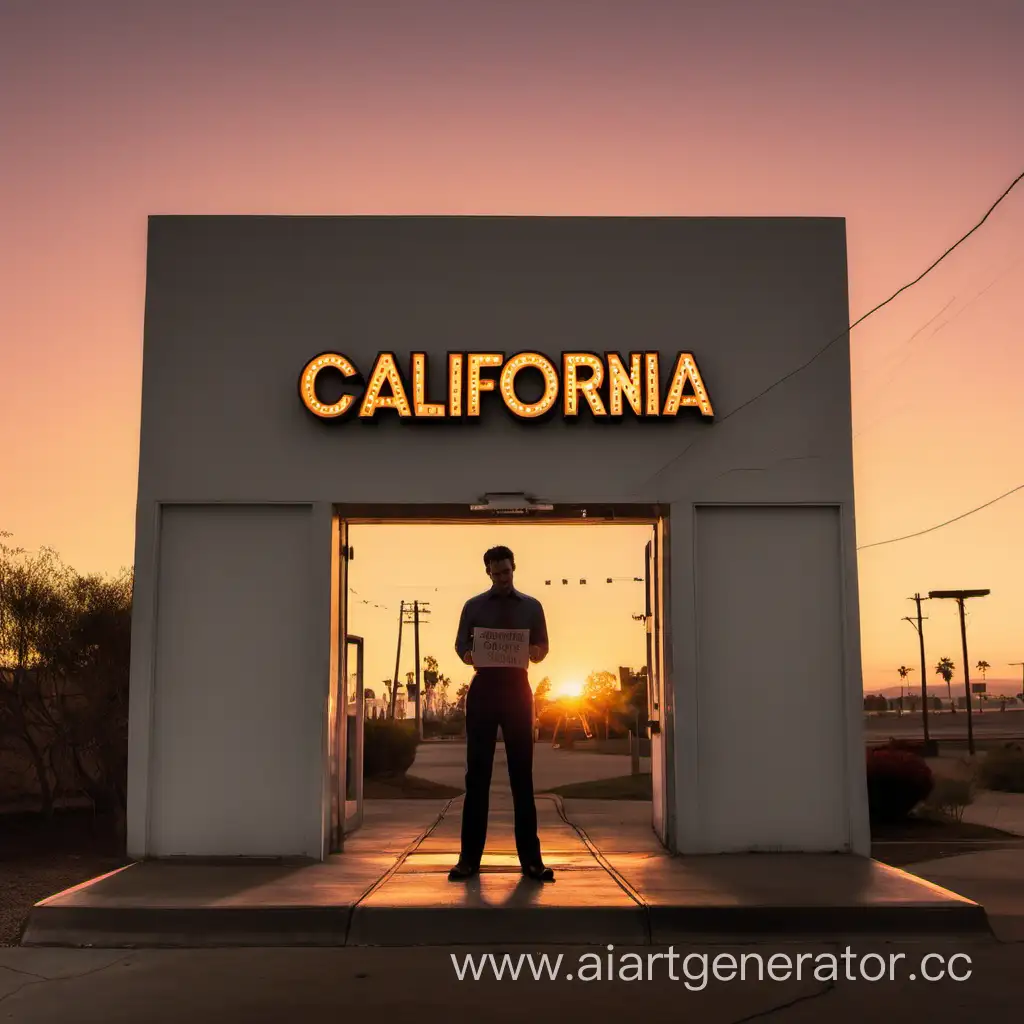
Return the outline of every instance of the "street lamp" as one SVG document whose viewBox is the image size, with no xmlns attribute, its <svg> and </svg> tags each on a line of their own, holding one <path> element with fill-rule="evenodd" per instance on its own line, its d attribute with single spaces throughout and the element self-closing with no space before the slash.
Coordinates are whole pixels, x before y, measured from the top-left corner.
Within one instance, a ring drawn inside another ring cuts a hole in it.
<svg viewBox="0 0 1024 1024">
<path fill-rule="evenodd" d="M 967 710 L 968 751 L 971 756 L 975 754 L 972 723 L 971 692 L 969 674 L 969 663 L 966 634 L 964 604 L 966 599 L 987 596 L 991 593 L 989 589 L 968 590 L 929 591 L 929 599 L 952 599 L 957 601 L 959 612 L 964 663 L 965 685 Z"/>
</svg>

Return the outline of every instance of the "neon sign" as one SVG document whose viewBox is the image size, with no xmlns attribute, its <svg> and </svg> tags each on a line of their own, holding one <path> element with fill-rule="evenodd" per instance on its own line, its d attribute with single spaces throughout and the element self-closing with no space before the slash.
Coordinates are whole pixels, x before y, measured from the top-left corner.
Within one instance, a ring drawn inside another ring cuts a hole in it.
<svg viewBox="0 0 1024 1024">
<path fill-rule="evenodd" d="M 668 419 L 689 408 L 699 412 L 702 419 L 713 420 L 713 406 L 693 353 L 680 352 L 675 358 L 667 388 L 662 389 L 662 370 L 659 352 L 631 352 L 625 360 L 618 353 L 564 352 L 557 364 L 537 351 L 522 351 L 508 358 L 497 352 L 447 353 L 447 392 L 443 402 L 427 399 L 428 357 L 425 352 L 412 352 L 408 377 L 402 373 L 395 352 L 379 352 L 369 376 L 365 379 L 350 359 L 338 353 L 322 353 L 309 361 L 300 375 L 299 394 L 305 409 L 324 421 L 353 417 L 372 422 L 381 411 L 393 411 L 401 420 L 438 421 L 480 418 L 483 392 L 496 392 L 511 416 L 524 421 L 542 420 L 560 408 L 564 420 L 577 420 L 585 410 L 596 419 L 617 420 L 628 414 L 640 419 Z M 360 394 L 343 394 L 334 402 L 323 402 L 316 391 L 320 374 L 332 370 L 360 389 Z M 543 391 L 537 400 L 526 402 L 517 388 L 518 377 L 526 369 L 540 374 Z"/>
</svg>

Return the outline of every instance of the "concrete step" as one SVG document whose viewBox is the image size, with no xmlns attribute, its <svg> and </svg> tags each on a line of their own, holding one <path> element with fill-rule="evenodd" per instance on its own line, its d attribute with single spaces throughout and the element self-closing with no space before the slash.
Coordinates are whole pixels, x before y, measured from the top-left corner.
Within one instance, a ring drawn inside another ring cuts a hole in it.
<svg viewBox="0 0 1024 1024">
<path fill-rule="evenodd" d="M 515 853 L 510 811 L 496 807 L 480 874 L 467 882 L 450 883 L 446 873 L 458 856 L 458 805 L 445 805 L 425 827 L 423 809 L 404 815 L 376 810 L 346 852 L 321 863 L 217 863 L 149 861 L 135 864 L 46 899 L 32 909 L 22 945 L 133 947 L 274 946 L 433 946 L 479 944 L 668 944 L 695 940 L 720 942 L 772 936 L 833 941 L 847 936 L 930 937 L 987 933 L 988 922 L 982 905 L 913 875 L 866 858 L 840 854 L 746 854 L 673 857 L 664 852 L 643 820 L 623 810 L 596 812 L 586 830 L 567 824 L 564 807 L 554 798 L 537 797 L 539 829 L 546 861 L 557 873 L 553 885 L 522 878 Z"/>
</svg>

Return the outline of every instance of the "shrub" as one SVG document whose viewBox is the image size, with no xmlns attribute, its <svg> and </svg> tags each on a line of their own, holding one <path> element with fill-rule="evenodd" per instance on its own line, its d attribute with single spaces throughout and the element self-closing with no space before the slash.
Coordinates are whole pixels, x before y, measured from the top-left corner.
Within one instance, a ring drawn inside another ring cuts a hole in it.
<svg viewBox="0 0 1024 1024">
<path fill-rule="evenodd" d="M 986 789 L 1017 793 L 1024 792 L 1024 753 L 1018 745 L 1008 744 L 1003 747 L 990 750 L 979 764 L 979 781 Z"/>
<path fill-rule="evenodd" d="M 926 801 L 929 808 L 951 817 L 961 822 L 966 806 L 974 802 L 975 788 L 971 779 L 941 777 L 935 780 L 934 786 Z"/>
<path fill-rule="evenodd" d="M 888 742 L 879 749 L 902 751 L 914 754 L 920 757 L 925 757 L 929 755 L 923 740 L 912 740 L 906 739 L 890 738 Z"/>
<path fill-rule="evenodd" d="M 404 774 L 414 762 L 419 741 L 414 722 L 394 719 L 367 720 L 364 724 L 364 775 L 371 778 L 386 775 Z"/>
<path fill-rule="evenodd" d="M 466 723 L 465 714 L 460 711 L 456 710 L 449 713 L 443 722 L 441 730 L 441 734 L 445 736 L 461 736 L 465 734 L 466 728 Z"/>
<path fill-rule="evenodd" d="M 889 747 L 882 747 L 866 751 L 866 772 L 870 815 L 872 820 L 879 822 L 894 822 L 906 818 L 915 807 L 931 793 L 934 783 L 932 771 L 924 760 L 914 753 Z"/>
<path fill-rule="evenodd" d="M 938 740 L 930 739 L 927 743 L 922 739 L 897 739 L 893 737 L 885 744 L 884 749 L 890 751 L 905 751 L 909 754 L 915 754 L 922 758 L 933 758 L 938 756 L 939 750 Z"/>
</svg>

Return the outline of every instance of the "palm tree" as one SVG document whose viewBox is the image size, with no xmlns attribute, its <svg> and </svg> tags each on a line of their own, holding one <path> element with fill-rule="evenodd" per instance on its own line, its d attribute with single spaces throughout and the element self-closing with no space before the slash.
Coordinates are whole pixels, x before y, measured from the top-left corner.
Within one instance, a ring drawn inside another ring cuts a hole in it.
<svg viewBox="0 0 1024 1024">
<path fill-rule="evenodd" d="M 438 684 L 439 674 L 439 667 L 437 659 L 427 654 L 424 658 L 423 676 L 424 694 L 424 715 L 430 715 L 435 713 L 435 701 L 436 697 L 435 688 Z"/>
<path fill-rule="evenodd" d="M 903 707 L 903 689 L 906 684 L 906 678 L 914 669 L 901 665 L 897 670 L 901 680 L 900 708 L 900 712 L 902 715 Z"/>
<path fill-rule="evenodd" d="M 951 691 L 951 681 L 955 668 L 955 664 L 947 656 L 940 659 L 935 668 L 935 672 L 945 680 L 951 708 L 951 712 L 955 713 L 956 710 L 952 700 Z"/>
<path fill-rule="evenodd" d="M 986 673 L 988 668 L 991 667 L 988 662 L 984 660 L 981 660 L 976 663 L 976 668 L 982 673 L 983 681 L 987 679 Z M 983 711 L 982 703 L 987 699 L 987 694 L 982 692 L 979 696 L 979 714 Z"/>
</svg>

